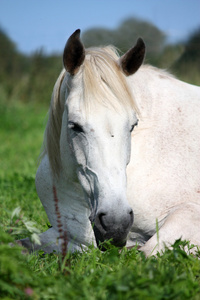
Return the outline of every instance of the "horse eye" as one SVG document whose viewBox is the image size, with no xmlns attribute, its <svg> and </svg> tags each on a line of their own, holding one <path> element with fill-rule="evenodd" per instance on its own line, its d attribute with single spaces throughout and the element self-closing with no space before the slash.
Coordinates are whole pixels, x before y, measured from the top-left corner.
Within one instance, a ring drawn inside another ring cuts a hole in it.
<svg viewBox="0 0 200 300">
<path fill-rule="evenodd" d="M 134 129 L 136 125 L 137 127 L 138 123 L 138 119 L 137 121 L 133 126 L 132 124 L 130 132 L 132 132 Z"/>
<path fill-rule="evenodd" d="M 79 133 L 84 132 L 83 128 L 82 127 L 82 126 L 77 123 L 71 122 L 68 123 L 70 130 L 71 128 L 74 132 Z"/>
</svg>

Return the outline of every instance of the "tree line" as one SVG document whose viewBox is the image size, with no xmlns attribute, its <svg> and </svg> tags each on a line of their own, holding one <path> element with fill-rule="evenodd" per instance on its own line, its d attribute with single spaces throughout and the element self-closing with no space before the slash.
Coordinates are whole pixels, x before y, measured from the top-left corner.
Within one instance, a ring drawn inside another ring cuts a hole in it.
<svg viewBox="0 0 200 300">
<path fill-rule="evenodd" d="M 158 67 L 167 69 L 172 72 L 181 79 L 197 85 L 199 85 L 200 79 L 200 27 L 195 30 L 187 39 L 181 43 L 171 45 L 167 43 L 167 36 L 158 28 L 149 22 L 133 18 L 129 18 L 121 23 L 115 30 L 111 30 L 104 28 L 93 28 L 83 32 L 82 39 L 85 47 L 98 46 L 111 44 L 115 46 L 119 49 L 121 55 L 130 48 L 136 41 L 139 36 L 144 39 L 147 49 L 146 59 L 145 63 L 151 64 Z M 19 99 L 24 102 L 36 101 L 45 103 L 49 102 L 53 86 L 62 68 L 62 54 L 58 54 L 46 55 L 41 49 L 30 55 L 26 55 L 18 51 L 17 47 L 14 43 L 4 31 L 0 28 L 0 99 L 3 98 L 8 101 L 11 99 Z"/>
</svg>

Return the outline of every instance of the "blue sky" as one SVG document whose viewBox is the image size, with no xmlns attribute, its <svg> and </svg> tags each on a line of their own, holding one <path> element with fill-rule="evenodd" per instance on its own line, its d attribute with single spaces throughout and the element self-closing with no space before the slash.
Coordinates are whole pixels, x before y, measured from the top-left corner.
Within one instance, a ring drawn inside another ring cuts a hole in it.
<svg viewBox="0 0 200 300">
<path fill-rule="evenodd" d="M 187 36 L 200 25 L 200 0 L 0 0 L 0 27 L 3 28 L 16 44 L 19 50 L 28 54 L 42 48 L 46 53 L 57 52 L 61 52 L 68 37 L 79 27 L 82 31 L 95 27 L 101 27 L 111 29 L 116 29 L 124 19 L 131 17 L 137 17 L 151 22 L 168 35 L 169 41 L 174 42 L 186 39 Z"/>
</svg>

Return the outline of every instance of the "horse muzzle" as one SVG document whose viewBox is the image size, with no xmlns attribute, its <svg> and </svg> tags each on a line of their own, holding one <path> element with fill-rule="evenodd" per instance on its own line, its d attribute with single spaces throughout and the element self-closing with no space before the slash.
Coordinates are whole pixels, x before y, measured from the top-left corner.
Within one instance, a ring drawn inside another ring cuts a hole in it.
<svg viewBox="0 0 200 300">
<path fill-rule="evenodd" d="M 110 240 L 111 244 L 112 244 L 118 247 L 122 247 L 125 246 L 126 242 L 127 236 L 132 226 L 134 217 L 132 208 L 127 208 L 126 211 L 121 212 L 117 214 L 110 212 L 108 212 L 101 210 L 97 213 L 93 223 L 93 228 L 96 240 L 98 246 L 102 243 L 107 240 Z"/>
</svg>

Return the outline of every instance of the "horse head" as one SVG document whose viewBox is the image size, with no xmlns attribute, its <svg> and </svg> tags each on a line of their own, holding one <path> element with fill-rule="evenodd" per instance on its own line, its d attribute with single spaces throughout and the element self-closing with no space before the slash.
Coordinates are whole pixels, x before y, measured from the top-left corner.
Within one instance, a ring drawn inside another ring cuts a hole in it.
<svg viewBox="0 0 200 300">
<path fill-rule="evenodd" d="M 67 42 L 64 51 L 63 58 L 64 66 L 69 75 L 68 86 L 69 84 L 69 93 L 65 105 L 61 137 L 61 159 L 64 166 L 66 160 L 71 163 L 70 176 L 79 182 L 82 186 L 87 204 L 91 211 L 90 220 L 93 226 L 95 236 L 98 244 L 105 240 L 112 239 L 113 244 L 120 246 L 124 245 L 126 241 L 127 235 L 133 223 L 133 212 L 128 202 L 126 192 L 126 168 L 130 160 L 131 142 L 131 133 L 137 123 L 137 118 L 135 113 L 136 107 L 133 97 L 130 91 L 125 77 L 134 74 L 139 68 L 143 61 L 145 53 L 145 46 L 142 39 L 138 39 L 137 44 L 120 58 L 110 48 L 98 49 L 100 48 L 89 49 L 85 49 L 80 39 L 80 30 L 76 30 L 72 35 Z"/>
</svg>

